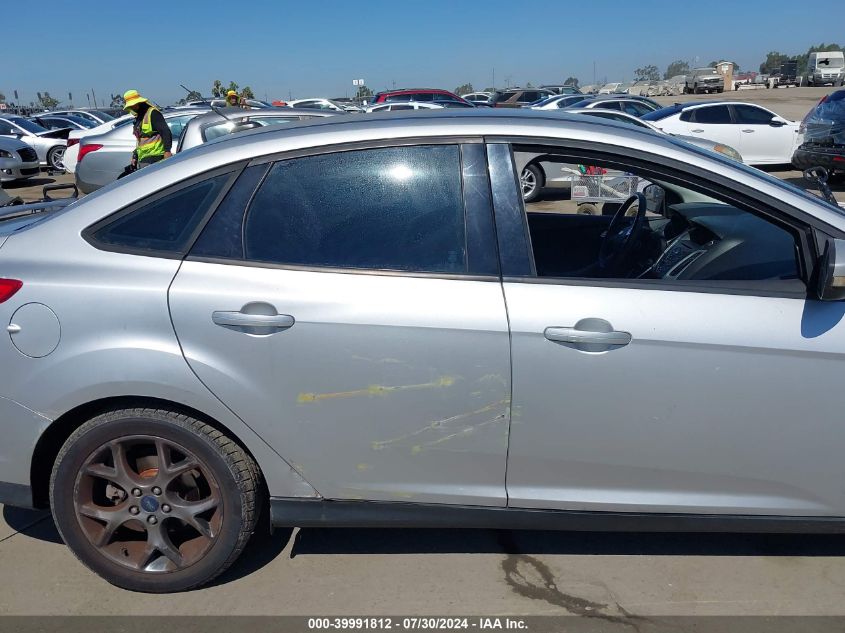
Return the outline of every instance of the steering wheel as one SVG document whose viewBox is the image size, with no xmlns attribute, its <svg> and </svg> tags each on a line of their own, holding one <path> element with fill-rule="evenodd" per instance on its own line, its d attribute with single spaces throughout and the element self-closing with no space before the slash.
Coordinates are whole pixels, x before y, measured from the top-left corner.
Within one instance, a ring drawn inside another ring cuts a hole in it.
<svg viewBox="0 0 845 633">
<path fill-rule="evenodd" d="M 601 270 L 607 273 L 619 273 L 632 254 L 641 230 L 644 224 L 647 210 L 647 201 L 643 193 L 636 193 L 628 198 L 619 208 L 614 215 L 605 233 L 600 247 L 598 264 Z M 632 219 L 627 217 L 627 213 L 636 202 L 638 206 L 636 214 Z"/>
</svg>

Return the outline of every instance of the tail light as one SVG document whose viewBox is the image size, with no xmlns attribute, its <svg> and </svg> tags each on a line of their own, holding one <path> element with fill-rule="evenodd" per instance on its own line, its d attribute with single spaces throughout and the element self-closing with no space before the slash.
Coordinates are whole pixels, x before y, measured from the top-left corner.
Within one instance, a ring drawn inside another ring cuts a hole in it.
<svg viewBox="0 0 845 633">
<path fill-rule="evenodd" d="M 68 148 L 73 146 L 79 143 L 80 142 L 80 138 L 68 138 L 67 141 L 67 146 Z"/>
<path fill-rule="evenodd" d="M 0 278 L 0 304 L 11 298 L 23 285 L 22 281 L 11 279 Z"/>
<path fill-rule="evenodd" d="M 101 144 L 88 144 L 86 145 L 80 145 L 78 152 L 77 163 L 81 163 L 83 159 L 86 155 L 90 153 L 99 150 L 104 146 Z"/>
</svg>

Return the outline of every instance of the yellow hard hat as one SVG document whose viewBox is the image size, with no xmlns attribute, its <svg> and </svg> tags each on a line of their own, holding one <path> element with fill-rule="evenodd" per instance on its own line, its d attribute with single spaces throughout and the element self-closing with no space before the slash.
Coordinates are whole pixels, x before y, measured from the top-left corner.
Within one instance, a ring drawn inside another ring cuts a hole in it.
<svg viewBox="0 0 845 633">
<path fill-rule="evenodd" d="M 148 100 L 140 95 L 137 90 L 129 90 L 124 93 L 123 97 L 125 101 L 124 110 L 129 110 L 133 106 L 144 102 L 149 103 Z"/>
<path fill-rule="evenodd" d="M 226 95 L 227 97 L 234 96 L 238 96 L 237 92 L 233 90 L 229 90 Z"/>
</svg>

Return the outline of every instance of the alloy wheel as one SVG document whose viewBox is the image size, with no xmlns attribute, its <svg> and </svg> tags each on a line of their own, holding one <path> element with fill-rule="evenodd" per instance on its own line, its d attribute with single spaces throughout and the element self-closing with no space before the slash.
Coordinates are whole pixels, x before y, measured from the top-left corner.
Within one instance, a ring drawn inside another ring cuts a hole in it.
<svg viewBox="0 0 845 633">
<path fill-rule="evenodd" d="M 129 569 L 146 572 L 174 572 L 189 567 L 203 558 L 212 547 L 223 526 L 223 503 L 220 489 L 208 467 L 185 448 L 174 442 L 155 436 L 137 435 L 117 439 L 102 445 L 90 454 L 79 471 L 74 488 L 74 506 L 78 523 L 89 543 L 107 558 Z"/>
</svg>

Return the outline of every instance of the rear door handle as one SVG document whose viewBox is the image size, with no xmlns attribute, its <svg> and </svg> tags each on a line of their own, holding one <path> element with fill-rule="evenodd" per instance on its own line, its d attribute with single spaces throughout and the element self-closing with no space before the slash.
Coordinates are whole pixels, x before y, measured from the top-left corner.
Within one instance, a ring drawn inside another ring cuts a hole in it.
<svg viewBox="0 0 845 633">
<path fill-rule="evenodd" d="M 750 129 L 742 129 L 744 130 L 740 130 L 744 133 L 752 133 L 756 130 Z"/>
<path fill-rule="evenodd" d="M 692 129 L 691 132 L 694 133 L 702 133 L 705 131 L 702 129 Z"/>
<path fill-rule="evenodd" d="M 285 314 L 266 314 L 271 311 L 275 313 L 275 309 L 267 304 L 249 304 L 240 311 L 213 311 L 211 320 L 217 325 L 230 329 L 248 334 L 259 335 L 266 335 L 290 328 L 296 323 L 293 316 Z M 252 306 L 259 306 L 263 309 L 254 311 L 249 310 Z"/>
<path fill-rule="evenodd" d="M 631 333 L 614 330 L 609 322 L 603 319 L 590 318 L 581 320 L 573 327 L 547 327 L 544 331 L 545 338 L 550 341 L 565 344 L 581 351 L 598 352 L 614 349 L 628 345 L 632 339 Z"/>
</svg>

